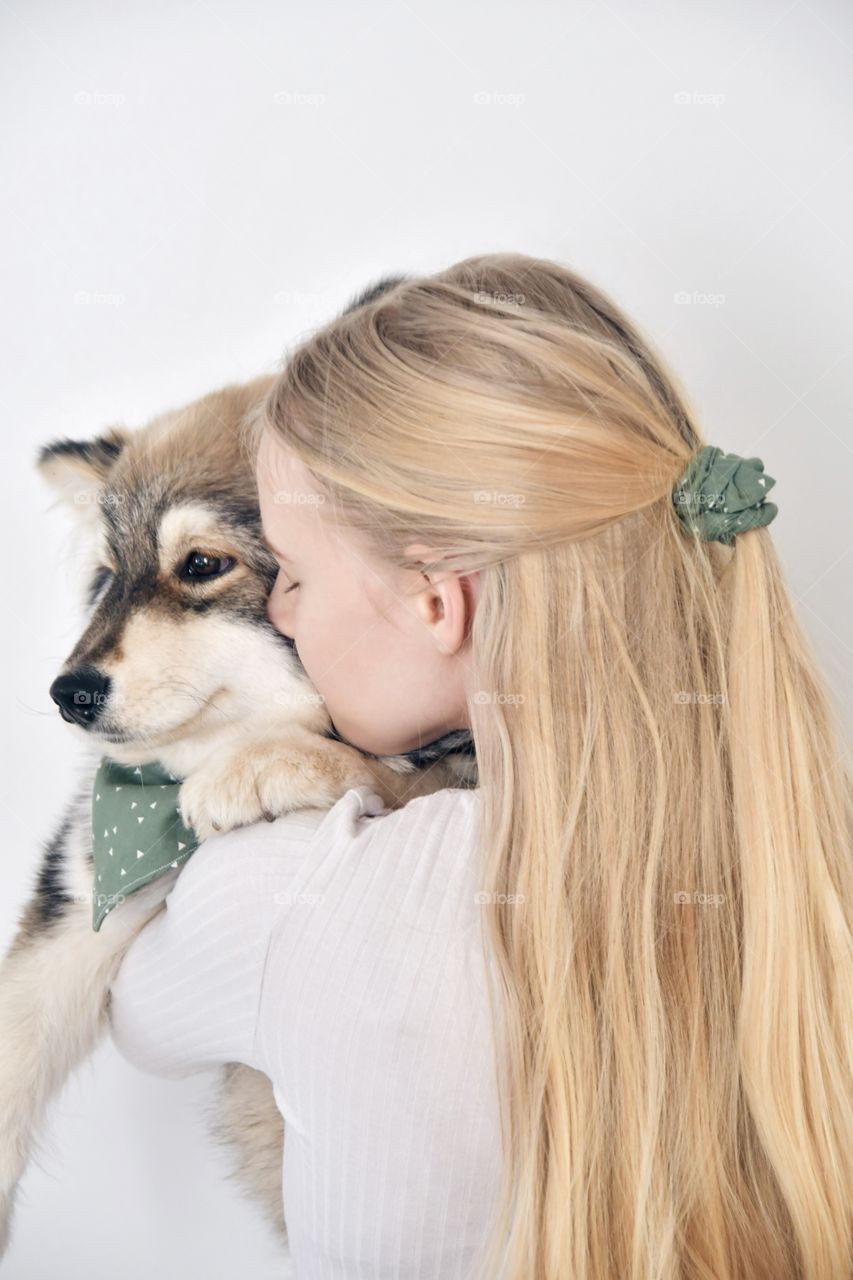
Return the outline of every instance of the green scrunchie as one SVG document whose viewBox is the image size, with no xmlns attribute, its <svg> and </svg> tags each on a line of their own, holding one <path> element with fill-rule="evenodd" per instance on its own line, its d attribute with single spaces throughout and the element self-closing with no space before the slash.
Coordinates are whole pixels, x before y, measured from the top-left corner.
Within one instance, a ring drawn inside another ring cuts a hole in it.
<svg viewBox="0 0 853 1280">
<path fill-rule="evenodd" d="M 672 500 L 679 517 L 687 529 L 704 541 L 718 541 L 730 546 L 738 533 L 768 525 L 776 516 L 778 508 L 774 503 L 766 501 L 766 494 L 776 482 L 772 477 L 763 474 L 764 465 L 760 457 L 744 458 L 734 453 L 726 453 L 715 446 L 705 446 L 694 455 L 682 477 L 672 492 Z"/>
</svg>

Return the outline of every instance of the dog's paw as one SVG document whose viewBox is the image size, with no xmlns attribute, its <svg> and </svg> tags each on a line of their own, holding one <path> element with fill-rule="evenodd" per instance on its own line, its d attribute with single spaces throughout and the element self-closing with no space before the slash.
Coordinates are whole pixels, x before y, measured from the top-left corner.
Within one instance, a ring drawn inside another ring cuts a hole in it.
<svg viewBox="0 0 853 1280">
<path fill-rule="evenodd" d="M 289 811 L 307 807 L 328 808 L 352 786 L 370 785 L 386 799 L 375 773 L 355 749 L 308 732 L 292 737 L 262 740 L 219 754 L 185 780 L 179 792 L 179 806 L 182 822 L 196 832 L 200 839 L 265 819 L 269 821 Z"/>
<path fill-rule="evenodd" d="M 263 817 L 257 797 L 244 780 L 222 774 L 218 769 L 193 773 L 185 780 L 179 792 L 178 803 L 181 821 L 203 840 L 217 833 L 256 821 Z"/>
</svg>

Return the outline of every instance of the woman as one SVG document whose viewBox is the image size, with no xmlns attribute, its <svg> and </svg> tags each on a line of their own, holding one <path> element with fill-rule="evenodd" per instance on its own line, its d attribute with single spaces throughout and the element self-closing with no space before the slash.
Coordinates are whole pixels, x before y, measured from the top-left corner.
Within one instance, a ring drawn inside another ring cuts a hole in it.
<svg viewBox="0 0 853 1280">
<path fill-rule="evenodd" d="M 284 1197 L 298 1275 L 593 1277 L 842 1280 L 853 1267 L 853 1119 L 851 1115 L 851 791 L 836 714 L 794 614 L 767 525 L 775 513 L 762 463 L 706 447 L 673 380 L 613 302 L 561 265 L 520 255 L 485 255 L 395 287 L 320 331 L 294 353 L 269 397 L 257 462 L 266 537 L 283 555 L 268 615 L 294 642 L 342 737 L 365 749 L 391 753 L 470 725 L 479 762 L 480 792 L 444 791 L 371 819 L 367 789 L 352 790 L 327 814 L 309 810 L 207 842 L 186 868 L 164 912 L 136 940 L 114 989 L 113 1022 L 136 1061 L 156 1067 L 240 1059 L 271 1073 L 287 1130 Z M 247 958 L 234 955 L 241 922 L 256 918 L 265 880 L 235 881 L 236 842 L 248 866 L 296 889 L 321 883 L 331 896 L 313 925 L 291 905 Z M 189 946 L 202 958 L 185 996 L 205 1007 L 190 1035 L 172 1038 L 159 973 Z M 326 501 L 276 504 L 276 490 L 305 488 Z M 354 1008 L 342 1036 L 332 1024 Z"/>
</svg>

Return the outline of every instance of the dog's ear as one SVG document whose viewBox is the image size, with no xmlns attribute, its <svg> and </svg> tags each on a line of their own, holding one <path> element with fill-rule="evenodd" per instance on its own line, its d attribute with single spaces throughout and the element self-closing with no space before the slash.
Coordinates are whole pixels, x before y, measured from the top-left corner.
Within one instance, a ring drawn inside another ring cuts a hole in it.
<svg viewBox="0 0 853 1280">
<path fill-rule="evenodd" d="M 37 454 L 36 465 L 40 473 L 63 500 L 80 512 L 90 511 L 95 508 L 111 470 L 131 436 L 127 429 L 115 425 L 92 440 L 75 440 L 65 437 L 41 446 Z"/>
</svg>

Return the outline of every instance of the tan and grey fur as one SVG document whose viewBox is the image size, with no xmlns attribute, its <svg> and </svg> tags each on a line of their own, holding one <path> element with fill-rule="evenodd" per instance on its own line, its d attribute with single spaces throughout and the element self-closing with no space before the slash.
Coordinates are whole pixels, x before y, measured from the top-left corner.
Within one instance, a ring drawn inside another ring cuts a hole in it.
<svg viewBox="0 0 853 1280">
<path fill-rule="evenodd" d="M 92 928 L 91 781 L 101 754 L 131 765 L 157 760 L 182 779 L 181 816 L 203 836 L 303 807 L 328 807 L 351 786 L 369 783 L 392 808 L 419 794 L 476 781 L 468 735 L 449 735 L 437 748 L 394 758 L 365 756 L 340 741 L 290 642 L 273 628 L 265 616 L 265 602 L 276 573 L 275 561 L 259 540 L 260 522 L 252 468 L 241 445 L 241 426 L 259 409 L 272 378 L 262 379 L 225 388 L 134 432 L 114 427 L 91 442 L 59 440 L 41 450 L 39 468 L 89 525 L 94 559 L 85 628 L 53 687 L 81 672 L 96 683 L 99 702 L 76 731 L 85 736 L 88 754 L 79 789 L 43 855 L 32 894 L 0 969 L 0 1256 L 6 1247 L 15 1193 L 36 1142 L 47 1104 L 74 1068 L 91 1052 L 108 1026 L 109 988 L 132 937 L 158 912 L 179 871 L 172 871 L 128 897 L 109 913 L 98 933 Z M 234 1175 L 279 1230 L 284 1231 L 281 1196 L 282 1124 L 267 1077 L 236 1063 L 225 1068 L 212 1131 L 233 1148 Z M 228 568 L 201 580 L 182 577 L 192 554 L 200 552 Z"/>
</svg>

